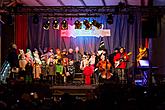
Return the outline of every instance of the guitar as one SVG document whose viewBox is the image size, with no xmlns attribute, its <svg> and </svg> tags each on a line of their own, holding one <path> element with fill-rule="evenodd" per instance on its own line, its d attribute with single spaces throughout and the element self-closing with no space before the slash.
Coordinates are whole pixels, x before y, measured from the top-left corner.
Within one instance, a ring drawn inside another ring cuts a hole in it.
<svg viewBox="0 0 165 110">
<path fill-rule="evenodd" d="M 121 63 L 121 62 L 125 61 L 124 58 L 122 58 L 117 61 L 115 61 L 115 68 L 117 68 Z M 132 52 L 130 52 L 127 54 L 128 56 L 132 55 Z"/>
<path fill-rule="evenodd" d="M 146 48 L 142 49 L 143 48 L 139 48 L 139 53 L 136 58 L 137 62 L 143 58 L 143 57 L 147 55 L 147 49 Z"/>
</svg>

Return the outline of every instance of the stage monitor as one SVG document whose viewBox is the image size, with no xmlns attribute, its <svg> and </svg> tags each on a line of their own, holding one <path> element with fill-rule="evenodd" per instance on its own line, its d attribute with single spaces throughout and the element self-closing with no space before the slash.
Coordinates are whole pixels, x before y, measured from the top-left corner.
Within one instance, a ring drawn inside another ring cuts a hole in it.
<svg viewBox="0 0 165 110">
<path fill-rule="evenodd" d="M 139 60 L 139 63 L 141 67 L 149 67 L 149 60 Z"/>
</svg>

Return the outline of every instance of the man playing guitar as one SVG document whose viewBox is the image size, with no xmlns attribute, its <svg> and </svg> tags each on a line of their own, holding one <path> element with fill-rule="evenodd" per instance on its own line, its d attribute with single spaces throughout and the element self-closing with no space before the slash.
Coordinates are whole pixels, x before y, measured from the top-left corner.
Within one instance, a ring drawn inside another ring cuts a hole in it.
<svg viewBox="0 0 165 110">
<path fill-rule="evenodd" d="M 120 81 L 121 81 L 122 84 L 124 80 L 125 82 L 125 71 L 127 64 L 127 62 L 129 58 L 126 52 L 125 53 L 125 48 L 121 47 L 119 50 L 119 54 L 118 52 L 114 57 L 114 61 L 115 63 L 116 72 Z"/>
</svg>

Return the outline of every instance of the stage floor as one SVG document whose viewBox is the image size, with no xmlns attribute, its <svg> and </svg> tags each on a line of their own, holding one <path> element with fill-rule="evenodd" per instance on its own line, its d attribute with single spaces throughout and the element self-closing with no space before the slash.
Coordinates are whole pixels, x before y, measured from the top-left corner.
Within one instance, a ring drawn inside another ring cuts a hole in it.
<svg viewBox="0 0 165 110">
<path fill-rule="evenodd" d="M 88 94 L 89 93 L 94 93 L 95 91 L 95 90 L 100 86 L 95 84 L 89 85 L 85 85 L 81 84 L 83 85 L 52 85 L 50 88 L 51 92 L 52 90 L 52 95 L 56 96 L 61 95 L 63 95 L 65 93 L 69 93 L 70 95 L 83 96 Z"/>
</svg>

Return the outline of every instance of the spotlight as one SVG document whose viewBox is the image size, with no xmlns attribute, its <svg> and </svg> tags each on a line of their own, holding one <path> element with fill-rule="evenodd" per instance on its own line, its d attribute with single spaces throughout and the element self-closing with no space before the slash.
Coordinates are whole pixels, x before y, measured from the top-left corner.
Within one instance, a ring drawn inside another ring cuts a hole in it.
<svg viewBox="0 0 165 110">
<path fill-rule="evenodd" d="M 88 20 L 84 20 L 83 23 L 86 27 L 85 29 L 87 30 L 91 29 L 91 25 Z"/>
<path fill-rule="evenodd" d="M 119 2 L 118 5 L 119 9 L 121 10 L 125 8 L 126 7 L 126 3 L 122 2 Z"/>
<path fill-rule="evenodd" d="M 33 22 L 34 24 L 38 24 L 39 20 L 39 18 L 37 14 L 33 15 Z"/>
<path fill-rule="evenodd" d="M 113 18 L 112 14 L 109 14 L 107 18 L 107 23 L 109 24 L 113 24 Z"/>
<path fill-rule="evenodd" d="M 116 13 L 120 13 L 126 6 L 126 3 L 122 2 L 119 2 L 117 6 L 115 7 L 115 11 Z"/>
<path fill-rule="evenodd" d="M 98 28 L 99 29 L 103 28 L 102 27 L 102 25 L 95 20 L 93 20 L 92 23 L 92 25 Z"/>
<path fill-rule="evenodd" d="M 48 19 L 43 25 L 43 29 L 45 30 L 49 30 L 50 26 L 50 21 Z"/>
<path fill-rule="evenodd" d="M 54 20 L 52 25 L 53 29 L 59 29 L 59 24 L 58 20 Z"/>
<path fill-rule="evenodd" d="M 61 23 L 61 29 L 65 30 L 68 29 L 68 24 L 66 20 L 63 20 Z"/>
<path fill-rule="evenodd" d="M 129 14 L 128 17 L 128 23 L 133 24 L 134 22 L 134 18 L 133 14 Z"/>
<path fill-rule="evenodd" d="M 75 29 L 81 29 L 82 27 L 82 23 L 78 20 L 77 19 L 74 23 L 75 25 Z"/>
</svg>

